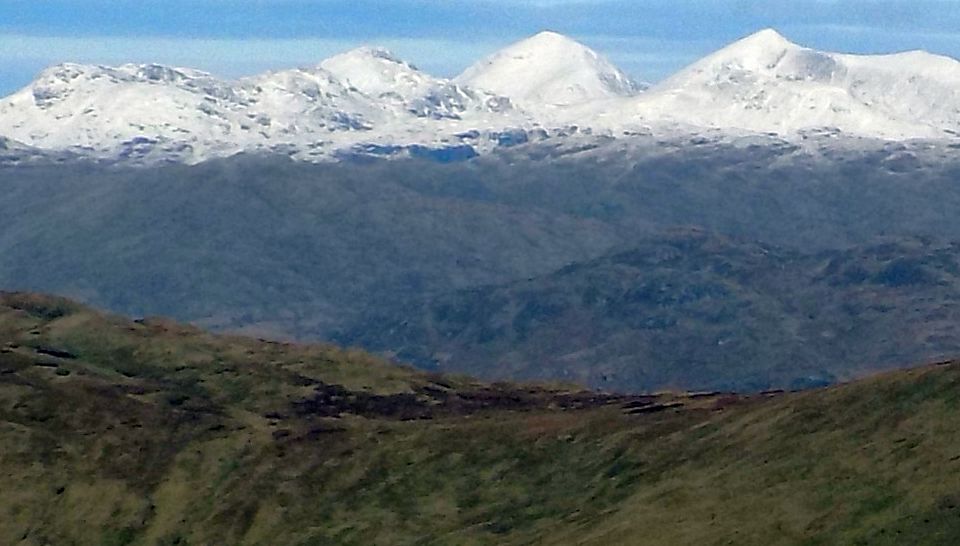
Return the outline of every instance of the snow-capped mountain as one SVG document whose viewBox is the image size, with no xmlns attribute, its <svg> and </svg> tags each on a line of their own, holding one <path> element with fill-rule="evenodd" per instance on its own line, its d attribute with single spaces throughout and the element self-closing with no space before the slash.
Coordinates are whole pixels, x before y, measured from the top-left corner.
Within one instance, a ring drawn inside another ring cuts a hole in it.
<svg viewBox="0 0 960 546">
<path fill-rule="evenodd" d="M 28 87 L 0 101 L 0 133 L 37 147 L 52 149 L 83 149 L 91 151 L 118 151 L 125 143 L 134 146 L 163 134 L 190 134 L 195 140 L 235 147 L 232 131 L 241 121 L 242 100 L 234 91 L 208 74 L 153 65 L 125 65 L 117 68 L 64 64 L 46 70 Z"/>
<path fill-rule="evenodd" d="M 448 145 L 452 135 L 473 128 L 515 126 L 529 119 L 513 109 L 508 99 L 466 89 L 443 80 L 431 79 L 399 61 L 418 87 L 403 87 L 390 99 L 384 90 L 375 95 L 376 86 L 363 78 L 343 81 L 322 67 L 278 71 L 230 82 L 199 71 L 155 65 L 125 65 L 118 67 L 65 64 L 46 69 L 31 85 L 0 101 L 0 134 L 40 148 L 79 151 L 98 157 L 146 160 L 167 159 L 190 162 L 247 151 L 280 151 L 306 159 L 329 157 L 340 150 L 365 142 L 395 145 Z"/>
<path fill-rule="evenodd" d="M 654 124 L 671 121 L 693 126 L 793 134 L 807 130 L 826 129 L 857 135 L 894 139 L 913 138 L 937 138 L 960 133 L 960 61 L 919 51 L 888 55 L 853 55 L 823 52 L 796 45 L 773 30 L 767 29 L 745 38 L 693 64 L 617 110 L 615 116 L 621 120 L 632 119 Z"/>
<path fill-rule="evenodd" d="M 337 131 L 359 131 L 368 130 L 389 118 L 388 106 L 375 101 L 346 85 L 329 72 L 321 68 L 277 71 L 240 80 L 233 89 L 244 98 L 249 111 L 247 116 L 264 128 L 262 135 L 273 140 L 305 134 L 326 133 Z"/>
<path fill-rule="evenodd" d="M 248 150 L 269 149 L 293 145 L 322 146 L 331 133 L 365 131 L 390 117 L 387 108 L 345 85 L 322 69 L 281 71 L 230 82 L 199 71 L 155 65 L 127 65 L 116 67 L 64 64 L 47 69 L 31 85 L 0 102 L 0 131 L 13 138 L 43 148 L 84 150 L 103 156 L 139 157 L 151 154 L 191 161 Z"/>
<path fill-rule="evenodd" d="M 641 87 L 599 54 L 574 40 L 555 32 L 545 31 L 500 50 L 466 69 L 455 81 L 467 86 L 486 90 L 509 97 L 520 106 L 534 111 L 553 106 L 567 106 L 596 100 L 635 95 Z"/>
<path fill-rule="evenodd" d="M 304 160 L 324 160 L 354 153 L 381 154 L 440 152 L 439 157 L 465 158 L 498 147 L 580 133 L 622 138 L 639 134 L 666 136 L 701 134 L 713 137 L 774 132 L 785 139 L 821 132 L 892 140 L 954 138 L 960 136 L 960 61 L 919 51 L 891 55 L 863 56 L 816 51 L 792 43 L 771 29 L 734 42 L 645 92 L 599 54 L 562 35 L 546 31 L 500 50 L 452 80 L 433 77 L 380 48 L 363 47 L 330 58 L 313 67 L 281 71 L 230 81 L 196 70 L 150 64 L 113 67 L 65 64 L 46 69 L 28 87 L 0 100 L 0 135 L 36 150 L 62 151 L 100 158 L 142 161 L 173 160 L 191 162 L 243 152 L 283 153 Z"/>
<path fill-rule="evenodd" d="M 398 58 L 386 49 L 373 47 L 361 47 L 325 60 L 319 65 L 349 86 L 384 104 L 391 104 L 419 117 L 446 118 L 458 118 L 472 112 L 504 112 L 513 108 L 508 98 L 458 85 L 448 80 L 433 77 L 421 71 L 412 65 Z"/>
</svg>

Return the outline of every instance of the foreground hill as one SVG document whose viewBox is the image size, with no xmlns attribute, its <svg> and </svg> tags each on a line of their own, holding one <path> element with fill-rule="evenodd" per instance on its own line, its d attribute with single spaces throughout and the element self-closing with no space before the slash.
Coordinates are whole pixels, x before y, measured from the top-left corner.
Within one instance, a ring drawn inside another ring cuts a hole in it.
<svg viewBox="0 0 960 546">
<path fill-rule="evenodd" d="M 0 502 L 0 542 L 7 544 L 516 544 L 638 544 L 917 544 L 950 543 L 960 537 L 959 433 L 953 419 L 960 399 L 960 364 L 951 363 L 898 372 L 824 390 L 759 396 L 707 395 L 609 396 L 565 390 L 485 384 L 393 367 L 360 353 L 210 335 L 158 319 L 133 322 L 100 314 L 65 300 L 22 294 L 0 295 Z"/>
</svg>

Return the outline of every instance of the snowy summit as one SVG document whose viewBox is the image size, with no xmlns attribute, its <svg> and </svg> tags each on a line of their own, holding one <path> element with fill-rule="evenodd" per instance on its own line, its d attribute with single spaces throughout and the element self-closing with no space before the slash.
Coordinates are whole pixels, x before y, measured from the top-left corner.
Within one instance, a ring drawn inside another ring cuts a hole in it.
<svg viewBox="0 0 960 546">
<path fill-rule="evenodd" d="M 894 139 L 947 137 L 960 132 L 960 61 L 919 51 L 888 55 L 851 55 L 818 51 L 794 44 L 772 29 L 766 29 L 734 43 L 684 69 L 636 100 L 623 114 L 657 123 L 669 119 L 695 126 L 740 129 L 788 134 L 809 129 L 835 129 L 848 134 Z"/>
<path fill-rule="evenodd" d="M 567 37 L 551 31 L 545 31 L 497 52 L 468 68 L 455 80 L 465 85 L 488 90 L 509 97 L 522 107 L 535 110 L 546 106 L 569 105 L 607 98 L 630 96 L 640 91 L 640 86 L 598 53 Z"/>
</svg>

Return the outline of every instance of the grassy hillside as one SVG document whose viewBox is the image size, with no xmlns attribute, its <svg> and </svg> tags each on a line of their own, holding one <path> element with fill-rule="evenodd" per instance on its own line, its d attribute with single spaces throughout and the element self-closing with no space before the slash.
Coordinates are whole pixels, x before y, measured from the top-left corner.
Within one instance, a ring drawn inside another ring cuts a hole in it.
<svg viewBox="0 0 960 546">
<path fill-rule="evenodd" d="M 607 396 L 567 389 L 478 383 L 469 379 L 434 376 L 386 364 L 361 353 L 211 335 L 162 320 L 130 321 L 94 312 L 62 299 L 8 293 L 0 298 L 0 541 L 5 544 L 560 544 L 948 544 L 960 539 L 960 429 L 955 425 L 960 393 L 960 364 L 945 364 L 898 372 L 824 390 L 746 397 L 720 394 Z"/>
</svg>

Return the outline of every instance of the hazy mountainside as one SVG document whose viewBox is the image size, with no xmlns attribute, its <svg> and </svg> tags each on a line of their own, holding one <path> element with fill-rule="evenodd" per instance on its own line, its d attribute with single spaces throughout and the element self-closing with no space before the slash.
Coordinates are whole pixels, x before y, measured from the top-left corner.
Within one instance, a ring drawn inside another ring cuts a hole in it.
<svg viewBox="0 0 960 546">
<path fill-rule="evenodd" d="M 948 364 L 889 374 L 829 389 L 765 396 L 663 394 L 625 398 L 510 384 L 492 385 L 389 366 L 359 352 L 213 336 L 157 318 L 134 322 L 98 314 L 64 300 L 28 295 L 0 295 L 0 528 L 0 542 L 14 544 L 154 545 L 159 544 L 598 544 L 950 544 L 960 537 L 957 460 L 960 441 L 954 418 L 960 398 L 960 365 Z"/>
<path fill-rule="evenodd" d="M 960 353 L 960 246 L 906 238 L 854 249 L 805 254 L 693 232 L 677 232 L 641 242 L 632 250 L 565 267 L 550 275 L 503 285 L 468 289 L 429 299 L 418 307 L 408 304 L 366 319 L 336 338 L 336 342 L 385 351 L 399 359 L 439 371 L 464 372 L 491 378 L 562 379 L 594 386 L 636 392 L 674 386 L 703 389 L 752 390 L 817 386 L 863 376 L 866 372 L 901 366 L 912 359 L 935 359 Z"/>
<path fill-rule="evenodd" d="M 808 255 L 828 248 L 864 247 L 882 233 L 893 239 L 928 235 L 944 241 L 960 240 L 960 227 L 952 220 L 960 204 L 956 164 L 948 160 L 950 149 L 888 145 L 816 154 L 783 144 L 732 146 L 689 142 L 624 149 L 622 142 L 585 139 L 572 146 L 527 145 L 465 163 L 444 165 L 418 160 L 313 165 L 274 157 L 241 157 L 193 166 L 174 165 L 146 170 L 79 164 L 0 169 L 0 219 L 0 285 L 10 288 L 54 292 L 132 315 L 163 314 L 221 330 L 241 331 L 284 338 L 323 339 L 347 335 L 379 349 L 401 349 L 382 345 L 384 332 L 355 329 L 397 309 L 417 310 L 422 301 L 460 290 L 523 281 L 621 250 L 628 250 L 674 226 L 693 225 L 744 241 L 795 248 Z M 643 378 L 659 361 L 620 361 L 610 381 L 601 383 L 591 354 L 566 364 L 573 375 L 611 389 L 650 385 Z M 752 372 L 736 376 L 740 386 L 825 378 L 811 358 L 791 377 L 780 363 L 777 373 L 759 371 L 785 359 L 786 351 L 751 360 Z M 716 383 L 728 369 L 717 365 L 687 367 L 684 375 L 655 375 L 657 382 Z M 920 338 L 901 348 L 921 356 L 937 345 Z M 842 365 L 869 366 L 858 358 L 837 355 Z M 543 350 L 560 355 L 568 340 Z M 772 333 L 771 321 L 762 320 L 760 332 Z M 710 357 L 726 361 L 720 345 Z M 608 339 L 618 352 L 630 345 Z M 880 339 L 865 339 L 875 347 L 885 346 Z M 853 316 L 850 327 L 865 324 Z M 880 354 L 887 363 L 897 355 Z M 413 325 L 424 316 L 410 316 Z"/>
<path fill-rule="evenodd" d="M 708 56 L 647 91 L 598 53 L 567 37 L 545 31 L 495 52 L 452 80 L 432 77 L 381 48 L 364 46 L 321 61 L 318 65 L 268 73 L 230 81 L 196 70 L 149 64 L 109 67 L 66 63 L 44 70 L 32 84 L 0 101 L 0 135 L 46 150 L 67 151 L 101 160 L 152 164 L 172 161 L 190 163 L 247 152 L 277 153 L 308 161 L 334 161 L 359 154 L 398 157 L 428 153 L 442 161 L 461 160 L 528 140 L 562 142 L 586 134 L 631 140 L 640 134 L 665 139 L 713 132 L 715 138 L 735 139 L 744 134 L 777 134 L 801 143 L 810 133 L 899 140 L 922 139 L 953 140 L 960 130 L 960 61 L 919 51 L 891 55 L 859 56 L 817 51 L 793 44 L 773 30 L 760 31 Z"/>
<path fill-rule="evenodd" d="M 499 282 L 545 272 L 586 255 L 592 257 L 620 240 L 614 227 L 592 219 L 484 201 L 421 193 L 390 177 L 387 166 L 317 166 L 272 158 L 242 158 L 219 162 L 134 171 L 80 165 L 7 171 L 1 177 L 4 190 L 0 210 L 5 224 L 0 233 L 0 278 L 6 286 L 54 291 L 130 314 L 163 314 L 228 328 L 251 327 L 274 336 L 320 337 L 362 309 L 428 291 Z M 409 176 L 425 172 L 413 164 Z"/>
</svg>

